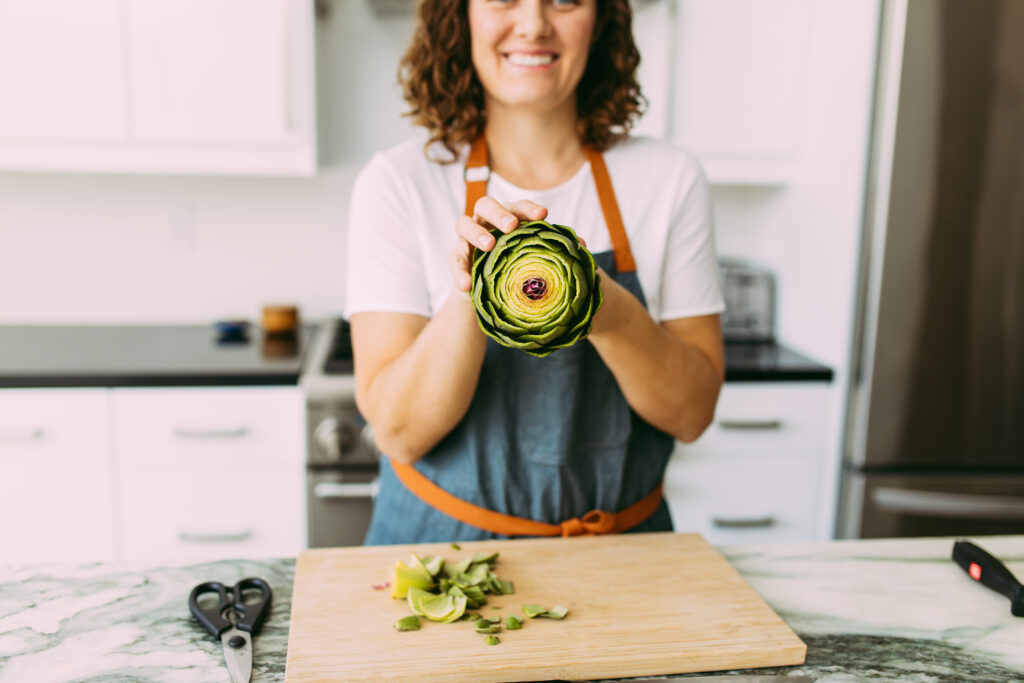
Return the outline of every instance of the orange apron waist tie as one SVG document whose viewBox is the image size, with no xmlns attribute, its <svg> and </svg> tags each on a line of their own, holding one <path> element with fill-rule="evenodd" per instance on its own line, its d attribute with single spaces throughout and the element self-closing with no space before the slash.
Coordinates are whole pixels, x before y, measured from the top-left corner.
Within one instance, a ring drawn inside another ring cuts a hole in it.
<svg viewBox="0 0 1024 683">
<path fill-rule="evenodd" d="M 658 509 L 663 497 L 661 482 L 646 497 L 617 513 L 594 510 L 582 516 L 563 521 L 559 524 L 550 524 L 493 511 L 458 498 L 441 488 L 412 466 L 392 461 L 391 465 L 396 475 L 406 488 L 425 503 L 463 523 L 485 531 L 506 536 L 561 536 L 596 535 L 620 533 L 636 526 L 647 519 Z"/>
</svg>

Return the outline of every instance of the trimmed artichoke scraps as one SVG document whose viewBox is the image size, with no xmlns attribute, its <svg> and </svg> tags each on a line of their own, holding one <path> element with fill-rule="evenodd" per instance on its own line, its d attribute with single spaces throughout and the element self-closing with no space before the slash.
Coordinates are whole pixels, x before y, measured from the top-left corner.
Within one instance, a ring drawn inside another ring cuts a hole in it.
<svg viewBox="0 0 1024 683">
<path fill-rule="evenodd" d="M 398 560 L 391 569 L 392 598 L 406 600 L 413 614 L 399 620 L 394 627 L 400 631 L 420 630 L 421 617 L 430 621 L 445 623 L 468 621 L 473 622 L 475 632 L 486 636 L 486 644 L 497 644 L 501 641 L 494 635 L 502 630 L 502 616 L 487 617 L 467 610 L 480 608 L 487 603 L 487 595 L 506 595 L 515 592 L 512 582 L 499 579 L 492 569 L 499 553 L 478 553 L 459 562 L 450 563 L 440 556 L 420 556 L 413 552 L 408 564 Z M 530 617 L 542 616 L 559 619 L 567 614 L 565 607 L 554 607 L 549 610 L 539 605 L 523 605 L 524 612 Z M 510 614 L 504 621 L 505 630 L 518 630 L 523 628 L 523 618 Z"/>
</svg>

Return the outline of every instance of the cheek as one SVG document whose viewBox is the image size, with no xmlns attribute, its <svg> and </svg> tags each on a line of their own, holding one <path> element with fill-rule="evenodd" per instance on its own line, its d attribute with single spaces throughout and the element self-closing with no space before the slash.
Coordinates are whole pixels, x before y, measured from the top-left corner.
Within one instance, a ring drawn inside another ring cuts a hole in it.
<svg viewBox="0 0 1024 683">
<path fill-rule="evenodd" d="M 492 62 L 497 54 L 495 47 L 497 43 L 498 28 L 484 18 L 478 17 L 474 20 L 472 12 L 469 20 L 470 32 L 470 38 L 471 58 L 474 66 L 478 69 Z"/>
<path fill-rule="evenodd" d="M 585 60 L 589 52 L 593 37 L 595 22 L 593 18 L 589 21 L 575 21 L 563 27 L 561 34 L 566 44 L 571 45 L 574 53 L 580 58 Z"/>
</svg>

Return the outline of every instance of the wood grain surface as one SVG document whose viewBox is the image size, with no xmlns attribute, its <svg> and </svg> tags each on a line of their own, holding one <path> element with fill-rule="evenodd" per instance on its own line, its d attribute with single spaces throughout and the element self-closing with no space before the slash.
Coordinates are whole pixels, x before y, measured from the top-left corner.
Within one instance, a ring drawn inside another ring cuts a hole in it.
<svg viewBox="0 0 1024 683">
<path fill-rule="evenodd" d="M 715 550 L 698 534 L 649 533 L 611 536 L 516 540 L 463 543 L 457 552 L 448 544 L 317 549 L 302 552 L 297 560 L 286 670 L 286 683 L 329 680 L 522 681 L 610 678 L 802 664 L 807 647 Z M 389 590 L 373 589 L 389 580 L 389 569 L 398 559 L 407 562 L 412 551 L 456 561 L 478 552 L 501 552 L 493 570 L 500 578 L 514 582 L 515 594 L 489 597 L 489 603 L 478 610 L 484 616 L 523 615 L 521 605 L 566 606 L 570 614 L 563 620 L 525 619 L 522 630 L 499 632 L 500 645 L 488 646 L 469 620 L 445 624 L 424 621 L 420 631 L 397 632 L 394 622 L 411 613 L 405 600 L 391 599 Z"/>
</svg>

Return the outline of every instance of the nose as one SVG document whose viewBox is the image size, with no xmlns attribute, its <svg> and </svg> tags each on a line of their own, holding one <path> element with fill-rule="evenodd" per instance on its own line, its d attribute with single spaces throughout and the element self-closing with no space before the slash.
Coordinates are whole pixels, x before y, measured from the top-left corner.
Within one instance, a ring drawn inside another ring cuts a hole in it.
<svg viewBox="0 0 1024 683">
<path fill-rule="evenodd" d="M 551 31 L 551 25 L 546 15 L 545 0 L 524 0 L 518 4 L 515 28 L 517 37 L 527 39 L 535 39 L 548 37 Z"/>
</svg>

